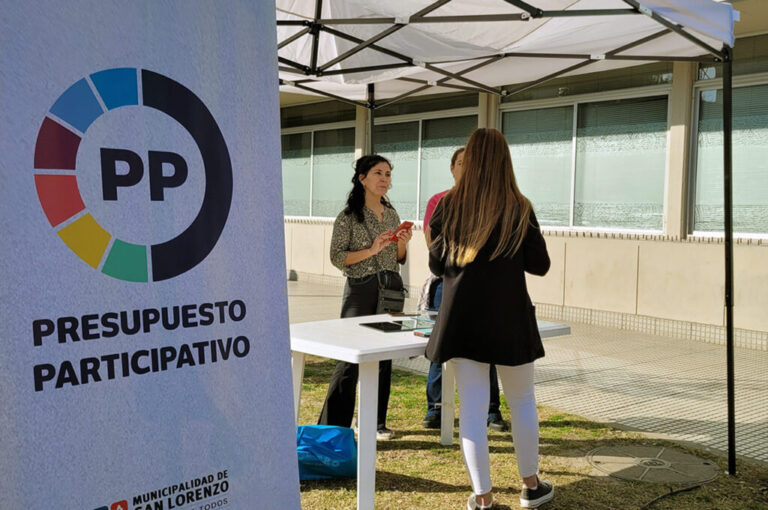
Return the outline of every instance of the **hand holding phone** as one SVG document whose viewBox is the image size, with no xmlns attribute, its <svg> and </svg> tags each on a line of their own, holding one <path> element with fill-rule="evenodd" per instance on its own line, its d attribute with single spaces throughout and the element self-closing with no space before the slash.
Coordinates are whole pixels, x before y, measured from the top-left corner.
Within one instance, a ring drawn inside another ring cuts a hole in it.
<svg viewBox="0 0 768 510">
<path fill-rule="evenodd" d="M 413 227 L 413 222 L 407 221 L 403 221 L 392 234 L 390 238 L 391 241 L 396 242 L 399 240 L 398 236 L 399 232 L 400 232 L 404 230 L 409 230 Z"/>
</svg>

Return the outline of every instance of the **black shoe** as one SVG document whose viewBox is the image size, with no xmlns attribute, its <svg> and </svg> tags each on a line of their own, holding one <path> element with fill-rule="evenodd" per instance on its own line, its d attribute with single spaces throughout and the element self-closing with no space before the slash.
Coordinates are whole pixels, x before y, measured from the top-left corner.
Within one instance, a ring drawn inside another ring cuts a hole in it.
<svg viewBox="0 0 768 510">
<path fill-rule="evenodd" d="M 507 422 L 506 422 L 500 417 L 494 417 L 488 421 L 488 427 L 495 431 L 500 432 L 505 432 L 509 430 L 509 426 Z"/>
<path fill-rule="evenodd" d="M 536 508 L 552 500 L 554 496 L 554 487 L 552 483 L 546 480 L 538 480 L 538 485 L 536 489 L 523 488 L 520 497 L 520 504 L 522 508 Z"/>
<path fill-rule="evenodd" d="M 441 415 L 436 415 L 428 415 L 423 419 L 421 423 L 424 428 L 431 429 L 441 429 Z"/>
</svg>

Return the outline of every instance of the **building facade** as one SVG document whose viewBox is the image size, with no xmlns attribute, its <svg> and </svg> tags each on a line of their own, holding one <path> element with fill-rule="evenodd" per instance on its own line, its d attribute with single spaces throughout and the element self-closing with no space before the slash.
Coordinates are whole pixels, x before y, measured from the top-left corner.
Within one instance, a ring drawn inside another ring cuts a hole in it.
<svg viewBox="0 0 768 510">
<path fill-rule="evenodd" d="M 544 278 L 530 277 L 528 283 L 540 317 L 618 327 L 673 337 L 725 343 L 722 167 L 722 83 L 720 66 L 685 63 L 652 63 L 636 67 L 556 79 L 507 98 L 471 93 L 414 97 L 375 112 L 374 150 L 393 161 L 393 185 L 388 197 L 402 218 L 418 223 L 403 272 L 407 285 L 417 289 L 428 276 L 426 247 L 420 225 L 429 196 L 452 186 L 449 158 L 476 127 L 498 127 L 507 138 L 519 186 L 531 200 L 544 231 L 553 264 Z M 734 315 L 737 346 L 768 350 L 768 6 L 752 0 L 736 4 L 747 24 L 737 24 L 733 92 Z M 340 283 L 342 274 L 330 264 L 328 255 L 333 219 L 344 206 L 351 183 L 354 160 L 366 151 L 367 110 L 337 102 L 282 94 L 283 188 L 287 268 L 304 277 Z"/>
</svg>

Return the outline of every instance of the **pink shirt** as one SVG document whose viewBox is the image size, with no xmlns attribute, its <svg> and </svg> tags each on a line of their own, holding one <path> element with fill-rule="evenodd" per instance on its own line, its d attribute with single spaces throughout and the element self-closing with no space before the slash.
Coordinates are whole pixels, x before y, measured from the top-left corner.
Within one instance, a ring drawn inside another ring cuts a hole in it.
<svg viewBox="0 0 768 510">
<path fill-rule="evenodd" d="M 437 205 L 441 199 L 449 190 L 445 190 L 434 195 L 430 198 L 426 207 L 423 223 L 423 229 L 426 234 L 429 230 L 429 222 L 435 209 Z"/>
</svg>

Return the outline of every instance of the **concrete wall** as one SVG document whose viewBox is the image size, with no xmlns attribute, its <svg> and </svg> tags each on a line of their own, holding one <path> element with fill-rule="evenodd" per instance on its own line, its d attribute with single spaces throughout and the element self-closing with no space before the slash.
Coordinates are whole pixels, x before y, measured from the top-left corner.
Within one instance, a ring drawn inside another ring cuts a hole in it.
<svg viewBox="0 0 768 510">
<path fill-rule="evenodd" d="M 529 293 L 536 303 L 641 316 L 715 326 L 724 326 L 724 252 L 721 240 L 676 241 L 627 236 L 559 232 L 545 235 L 552 266 L 546 277 L 528 276 Z M 735 246 L 734 303 L 735 328 L 768 333 L 768 245 L 742 241 Z M 289 220 L 285 223 L 287 268 L 304 273 L 341 278 L 341 272 L 331 265 L 328 257 L 332 225 L 331 221 L 315 220 Z M 406 264 L 402 268 L 403 279 L 409 287 L 420 287 L 428 275 L 427 252 L 422 230 L 415 227 Z"/>
</svg>

